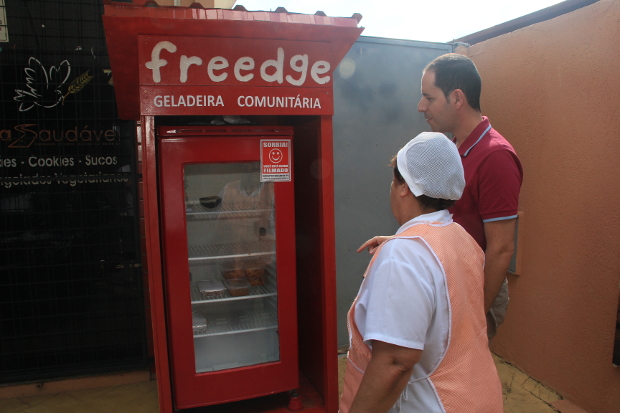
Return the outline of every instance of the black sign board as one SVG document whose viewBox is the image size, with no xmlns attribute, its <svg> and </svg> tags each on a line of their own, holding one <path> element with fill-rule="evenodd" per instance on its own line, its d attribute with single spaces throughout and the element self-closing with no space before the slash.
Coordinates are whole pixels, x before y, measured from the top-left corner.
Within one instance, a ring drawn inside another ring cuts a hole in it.
<svg viewBox="0 0 620 413">
<path fill-rule="evenodd" d="M 101 17 L 103 12 L 101 0 L 49 0 L 43 1 L 24 0 L 6 3 L 6 26 L 9 42 L 0 43 L 0 97 L 3 103 L 0 118 L 0 357 L 0 383 L 141 367 L 146 365 L 146 341 L 137 219 L 135 155 L 135 124 L 117 120 L 113 80 L 108 61 Z"/>
</svg>

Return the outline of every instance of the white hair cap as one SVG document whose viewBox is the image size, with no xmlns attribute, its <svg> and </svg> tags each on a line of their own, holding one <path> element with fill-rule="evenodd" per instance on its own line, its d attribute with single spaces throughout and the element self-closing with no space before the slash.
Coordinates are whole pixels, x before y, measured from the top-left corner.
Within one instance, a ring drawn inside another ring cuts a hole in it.
<svg viewBox="0 0 620 413">
<path fill-rule="evenodd" d="M 433 132 L 423 132 L 406 144 L 397 154 L 397 168 L 415 196 L 425 195 L 432 198 L 452 200 L 458 200 L 462 195 L 465 184 L 464 173 L 460 156 L 455 144 L 442 134 Z"/>
</svg>

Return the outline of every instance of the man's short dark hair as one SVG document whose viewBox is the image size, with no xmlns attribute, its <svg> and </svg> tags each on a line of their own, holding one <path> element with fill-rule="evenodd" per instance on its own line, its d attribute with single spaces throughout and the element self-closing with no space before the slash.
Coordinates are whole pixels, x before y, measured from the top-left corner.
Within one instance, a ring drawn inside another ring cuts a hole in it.
<svg viewBox="0 0 620 413">
<path fill-rule="evenodd" d="M 431 71 L 435 73 L 435 85 L 443 91 L 447 100 L 452 91 L 459 89 L 463 91 L 469 105 L 475 110 L 480 111 L 481 77 L 473 61 L 467 57 L 456 53 L 451 53 L 440 56 L 427 65 L 423 72 Z"/>
<path fill-rule="evenodd" d="M 448 209 L 453 206 L 456 202 L 456 200 L 449 200 L 437 198 L 432 198 L 425 195 L 422 195 L 415 197 L 424 209 L 429 208 L 439 211 L 439 210 Z M 391 161 L 389 165 L 393 167 L 393 173 L 396 180 L 400 184 L 406 183 L 403 177 L 399 171 L 397 165 L 397 156 L 394 156 Z"/>
</svg>

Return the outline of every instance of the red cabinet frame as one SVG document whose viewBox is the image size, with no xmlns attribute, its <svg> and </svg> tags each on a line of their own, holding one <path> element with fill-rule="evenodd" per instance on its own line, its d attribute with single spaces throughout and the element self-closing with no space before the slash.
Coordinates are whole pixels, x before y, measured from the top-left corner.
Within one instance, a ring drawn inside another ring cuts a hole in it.
<svg viewBox="0 0 620 413">
<path fill-rule="evenodd" d="M 363 29 L 358 27 L 359 15 L 348 18 L 280 12 L 260 12 L 172 7 L 143 7 L 105 0 L 104 24 L 120 119 L 139 120 L 137 134 L 142 201 L 144 266 L 149 298 L 148 321 L 152 327 L 152 341 L 161 413 L 172 413 L 173 406 L 171 326 L 167 323 L 163 272 L 157 146 L 155 123 L 171 125 L 175 115 L 190 116 L 240 115 L 255 117 L 258 124 L 291 126 L 295 137 L 295 229 L 297 237 L 297 303 L 299 370 L 300 391 L 305 413 L 337 413 L 338 407 L 335 256 L 332 135 L 333 95 L 333 75 L 339 63 Z M 227 404 L 233 412 L 253 412 L 258 409 L 259 399 L 252 399 L 243 407 L 241 402 Z M 253 46 L 243 55 L 254 60 L 253 70 L 233 53 L 244 44 Z M 180 59 L 188 56 L 195 62 L 188 69 L 187 83 L 181 78 L 177 69 L 184 70 Z M 261 407 L 264 411 L 287 413 L 286 402 L 279 399 L 275 404 Z M 219 66 L 220 57 L 228 58 L 229 66 L 210 74 L 208 64 L 213 58 Z M 178 49 L 167 47 L 154 59 L 153 52 L 161 41 L 172 42 Z M 278 62 L 283 83 L 269 80 Z M 308 58 L 306 82 L 301 82 L 306 54 Z M 148 78 L 160 67 L 161 82 Z M 255 85 L 244 84 L 247 74 L 254 74 Z M 259 69 L 266 61 L 272 68 L 264 73 Z M 231 84 L 218 81 L 226 73 Z M 194 57 L 202 59 L 202 66 Z M 186 96 L 182 105 L 180 96 Z"/>
</svg>

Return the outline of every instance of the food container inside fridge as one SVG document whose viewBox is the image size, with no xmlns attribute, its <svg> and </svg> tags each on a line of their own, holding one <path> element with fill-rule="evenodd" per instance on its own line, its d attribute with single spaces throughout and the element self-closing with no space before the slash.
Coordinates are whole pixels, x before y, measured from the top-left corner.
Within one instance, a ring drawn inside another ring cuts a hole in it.
<svg viewBox="0 0 620 413">
<path fill-rule="evenodd" d="M 200 292 L 205 299 L 211 299 L 222 298 L 224 297 L 224 293 L 226 289 L 220 280 L 205 280 L 197 282 L 197 285 Z"/>
<path fill-rule="evenodd" d="M 243 279 L 231 279 L 229 280 L 225 280 L 224 283 L 231 296 L 236 297 L 249 295 L 250 284 L 247 280 Z"/>
<path fill-rule="evenodd" d="M 196 311 L 192 313 L 192 317 L 193 333 L 194 335 L 205 334 L 208 324 L 206 317 L 200 312 Z"/>
<path fill-rule="evenodd" d="M 249 282 L 251 286 L 259 286 L 265 284 L 265 267 L 255 267 L 253 268 L 246 268 L 245 272 L 247 281 Z"/>
<path fill-rule="evenodd" d="M 245 273 L 245 269 L 235 261 L 234 262 L 223 264 L 221 271 L 223 278 L 227 279 L 244 279 L 246 274 Z"/>
</svg>

